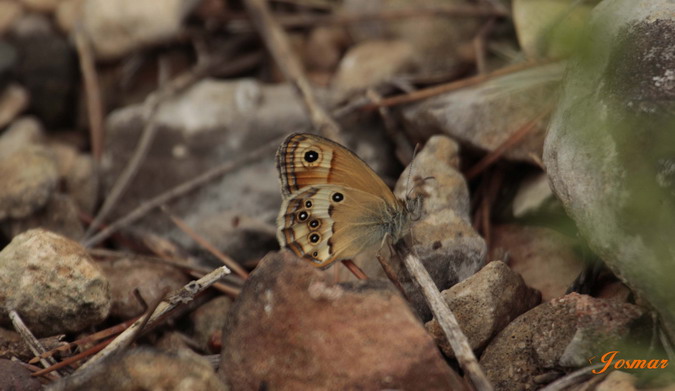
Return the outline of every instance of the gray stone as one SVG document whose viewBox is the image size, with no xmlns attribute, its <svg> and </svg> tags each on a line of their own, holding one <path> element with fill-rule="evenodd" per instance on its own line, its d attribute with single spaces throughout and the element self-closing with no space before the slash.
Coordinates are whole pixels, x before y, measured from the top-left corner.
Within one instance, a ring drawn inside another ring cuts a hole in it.
<svg viewBox="0 0 675 391">
<path fill-rule="evenodd" d="M 546 140 L 544 159 L 553 189 L 593 250 L 616 274 L 658 311 L 671 338 L 675 338 L 675 305 L 672 277 L 675 273 L 675 243 L 672 239 L 675 226 L 675 107 L 675 3 L 669 0 L 618 0 L 602 2 L 593 12 L 587 36 L 592 37 L 569 66 L 560 103 L 552 119 Z"/>
<path fill-rule="evenodd" d="M 13 153 L 0 157 L 0 178 L 3 178 L 3 185 L 0 189 L 0 220 L 7 218 L 24 218 L 45 205 L 57 185 L 58 175 L 51 151 L 42 146 L 34 145 L 17 150 Z"/>
<path fill-rule="evenodd" d="M 397 196 L 403 199 L 407 196 L 413 197 L 417 194 L 422 195 L 422 209 L 419 213 L 421 218 L 413 223 L 411 238 L 413 251 L 417 254 L 440 290 L 444 290 L 476 273 L 482 267 L 487 251 L 485 242 L 473 228 L 469 220 L 470 204 L 467 185 L 461 173 L 457 170 L 458 160 L 458 145 L 448 137 L 439 135 L 429 139 L 412 164 L 408 166 L 401 175 L 395 189 Z M 398 274 L 413 308 L 427 321 L 431 318 L 430 310 L 416 285 L 401 264 L 392 264 Z"/>
<path fill-rule="evenodd" d="M 442 292 L 443 297 L 455 316 L 471 347 L 475 351 L 480 351 L 486 346 L 489 340 L 519 315 L 539 304 L 541 296 L 537 291 L 527 287 L 522 278 L 501 261 L 495 261 L 490 263 L 474 275 Z M 454 353 L 443 331 L 437 321 L 434 319 L 425 325 L 427 329 L 433 336 L 439 346 L 447 356 L 454 357 Z"/>
<path fill-rule="evenodd" d="M 555 88 L 562 72 L 561 65 L 553 64 L 504 76 L 470 87 L 432 97 L 406 106 L 401 111 L 406 130 L 413 139 L 427 139 L 431 134 L 443 133 L 462 143 L 481 150 L 491 151 L 503 144 L 515 132 L 548 110 L 556 100 Z M 509 159 L 537 163 L 541 154 L 545 130 L 545 123 L 541 119 L 534 129 L 520 142 L 505 152 L 504 156 Z"/>
<path fill-rule="evenodd" d="M 34 229 L 18 235 L 0 253 L 0 297 L 4 298 L 0 303 L 0 323 L 9 324 L 8 312 L 15 309 L 35 335 L 50 335 L 68 332 L 76 332 L 97 324 L 107 317 L 110 307 L 110 295 L 108 282 L 93 262 L 84 248 L 74 241 L 45 230 Z"/>
<path fill-rule="evenodd" d="M 561 373 L 564 368 L 588 366 L 588 359 L 602 352 L 614 349 L 628 333 L 630 325 L 643 314 L 643 310 L 638 306 L 611 300 L 599 299 L 573 293 L 566 296 L 542 304 L 518 317 L 493 339 L 482 354 L 479 362 L 496 391 L 507 391 L 519 389 L 535 389 L 539 387 L 537 380 L 547 374 Z"/>
</svg>

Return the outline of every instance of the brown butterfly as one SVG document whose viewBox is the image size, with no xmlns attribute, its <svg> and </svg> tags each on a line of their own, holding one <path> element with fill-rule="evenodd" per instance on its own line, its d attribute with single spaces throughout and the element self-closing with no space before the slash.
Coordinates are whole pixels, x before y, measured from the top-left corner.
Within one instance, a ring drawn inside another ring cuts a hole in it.
<svg viewBox="0 0 675 391">
<path fill-rule="evenodd" d="M 367 249 L 377 245 L 382 245 L 385 238 L 390 236 L 394 243 L 407 233 L 410 223 L 410 211 L 417 200 L 402 201 L 396 198 L 388 187 L 363 160 L 342 145 L 322 137 L 304 133 L 289 135 L 280 146 L 276 155 L 277 167 L 279 171 L 283 201 L 277 221 L 278 228 L 277 237 L 280 245 L 309 260 L 315 267 L 326 268 L 336 261 L 352 258 Z"/>
</svg>

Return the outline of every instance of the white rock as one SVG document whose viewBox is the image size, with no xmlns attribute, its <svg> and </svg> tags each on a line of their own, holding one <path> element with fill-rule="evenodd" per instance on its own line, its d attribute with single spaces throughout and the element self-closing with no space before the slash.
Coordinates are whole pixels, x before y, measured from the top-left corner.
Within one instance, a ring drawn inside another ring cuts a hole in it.
<svg viewBox="0 0 675 391">
<path fill-rule="evenodd" d="M 98 57 L 104 59 L 116 58 L 142 47 L 166 41 L 176 36 L 180 31 L 183 18 L 187 15 L 198 2 L 194 0 L 118 0 L 114 1 L 106 0 L 86 0 L 83 8 L 82 19 L 84 31 L 92 43 Z"/>
</svg>

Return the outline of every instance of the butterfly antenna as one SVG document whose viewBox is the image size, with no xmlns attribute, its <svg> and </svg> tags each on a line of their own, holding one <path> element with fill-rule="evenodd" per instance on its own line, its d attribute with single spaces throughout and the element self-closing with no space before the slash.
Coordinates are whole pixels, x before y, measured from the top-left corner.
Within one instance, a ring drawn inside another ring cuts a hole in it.
<svg viewBox="0 0 675 391">
<path fill-rule="evenodd" d="M 412 178 L 412 171 L 413 173 L 415 159 L 420 146 L 419 143 L 416 143 L 413 153 L 412 159 L 410 164 L 410 168 L 406 182 L 406 199 L 408 199 L 412 190 L 411 184 Z"/>
</svg>

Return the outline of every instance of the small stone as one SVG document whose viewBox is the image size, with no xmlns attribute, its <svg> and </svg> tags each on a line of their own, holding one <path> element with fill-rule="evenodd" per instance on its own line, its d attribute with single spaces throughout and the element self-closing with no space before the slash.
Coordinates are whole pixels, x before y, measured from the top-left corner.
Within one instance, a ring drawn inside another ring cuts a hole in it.
<svg viewBox="0 0 675 391">
<path fill-rule="evenodd" d="M 425 139 L 440 132 L 449 136 L 461 143 L 486 151 L 493 151 L 509 139 L 514 133 L 549 109 L 556 102 L 555 83 L 534 83 L 525 85 L 514 92 L 496 93 L 504 85 L 512 85 L 525 78 L 549 78 L 556 80 L 555 75 L 561 74 L 564 70 L 559 64 L 545 65 L 541 69 L 524 71 L 524 74 L 515 73 L 474 86 L 446 93 L 408 105 L 401 110 L 403 125 L 412 139 Z M 508 159 L 539 164 L 542 153 L 546 122 L 541 118 L 532 130 L 516 145 L 506 151 L 503 156 Z"/>
<path fill-rule="evenodd" d="M 340 27 L 325 27 L 321 26 L 313 29 L 308 37 L 304 53 L 306 67 L 312 71 L 317 71 L 334 72 L 338 65 L 344 49 L 349 39 L 344 29 Z"/>
<path fill-rule="evenodd" d="M 422 196 L 422 210 L 418 212 L 421 217 L 413 223 L 412 230 L 413 250 L 419 257 L 440 290 L 444 290 L 476 273 L 483 265 L 487 250 L 485 242 L 473 228 L 469 220 L 470 204 L 467 185 L 463 177 L 456 168 L 458 164 L 458 145 L 446 136 L 439 135 L 430 138 L 413 163 L 406 168 L 399 178 L 395 190 L 399 198 L 413 197 L 418 194 Z M 431 319 L 431 313 L 417 286 L 402 265 L 393 262 L 392 266 L 398 276 L 412 306 L 424 321 Z"/>
<path fill-rule="evenodd" d="M 353 92 L 363 91 L 371 87 L 375 87 L 407 72 L 414 70 L 416 58 L 413 48 L 410 44 L 404 41 L 367 41 L 356 45 L 347 52 L 342 59 L 335 76 L 334 85 L 343 96 Z"/>
<path fill-rule="evenodd" d="M 372 280 L 334 285 L 327 274 L 285 251 L 281 253 L 272 253 L 263 259 L 247 281 L 231 309 L 223 333 L 223 344 L 220 367 L 220 375 L 234 389 L 258 390 L 263 384 L 274 390 L 324 389 L 461 389 L 461 381 L 443 360 L 432 340 L 399 294 L 383 283 Z"/>
<path fill-rule="evenodd" d="M 489 340 L 519 315 L 539 304 L 540 300 L 540 295 L 537 291 L 527 287 L 522 278 L 501 261 L 495 261 L 490 263 L 474 275 L 442 292 L 443 297 L 457 319 L 460 327 L 468 339 L 471 347 L 474 351 L 481 350 L 485 347 Z M 425 325 L 427 329 L 434 337 L 439 346 L 448 357 L 454 357 L 454 353 L 437 321 L 434 319 Z"/>
<path fill-rule="evenodd" d="M 21 17 L 23 13 L 23 8 L 20 3 L 13 0 L 0 0 L 0 37 L 2 36 L 12 27 L 13 23 Z"/>
<path fill-rule="evenodd" d="M 617 345 L 628 333 L 630 325 L 644 313 L 639 306 L 610 300 L 598 299 L 589 296 L 573 293 L 560 298 L 545 302 L 515 319 L 491 341 L 480 358 L 480 363 L 496 390 L 537 389 L 536 377 L 555 369 L 561 370 L 588 365 L 588 359 Z"/>
<path fill-rule="evenodd" d="M 611 371 L 608 375 L 601 383 L 596 386 L 595 391 L 636 391 L 637 389 L 635 386 L 637 379 L 636 377 L 628 373 L 620 371 Z"/>
<path fill-rule="evenodd" d="M 225 323 L 232 300 L 225 296 L 219 296 L 202 305 L 190 314 L 190 318 L 192 323 L 193 333 L 193 337 L 203 351 L 216 353 L 220 351 L 214 347 L 214 337 L 220 336 Z M 221 338 L 217 338 L 217 345 L 220 345 Z"/>
<path fill-rule="evenodd" d="M 146 46 L 155 45 L 166 41 L 175 38 L 181 30 L 183 18 L 197 5 L 198 1 L 190 0 L 146 0 L 142 1 L 130 0 L 85 0 L 82 12 L 82 20 L 83 30 L 93 45 L 97 56 L 102 59 L 114 59 Z"/>
<path fill-rule="evenodd" d="M 63 189 L 75 202 L 80 210 L 86 213 L 92 214 L 97 204 L 98 198 L 98 176 L 96 173 L 96 165 L 93 159 L 90 155 L 78 152 L 77 149 L 67 144 L 58 143 L 54 143 L 49 146 L 53 152 L 55 161 Z"/>
<path fill-rule="evenodd" d="M 513 216 L 517 218 L 521 218 L 525 216 L 542 210 L 544 206 L 557 201 L 550 187 L 548 177 L 544 172 L 525 179 L 519 186 L 516 194 L 513 200 Z"/>
<path fill-rule="evenodd" d="M 27 146 L 38 144 L 43 144 L 45 137 L 44 130 L 42 125 L 37 118 L 30 116 L 19 118 L 12 122 L 10 126 L 0 135 L 0 159 L 1 159 Z"/>
<path fill-rule="evenodd" d="M 0 92 L 0 128 L 4 128 L 8 124 L 29 105 L 29 96 L 27 90 L 17 84 L 11 84 Z"/>
<path fill-rule="evenodd" d="M 512 269 L 523 277 L 527 285 L 540 291 L 544 301 L 563 296 L 567 290 L 584 269 L 585 263 L 576 250 L 576 241 L 554 230 L 545 227 L 525 226 L 514 224 L 506 224 L 502 225 L 495 225 L 493 231 L 493 248 L 495 252 L 508 254 L 508 262 Z"/>
<path fill-rule="evenodd" d="M 20 363 L 6 359 L 0 359 L 0 390 L 23 391 L 37 391 L 42 390 L 42 385 L 38 379 L 38 378 L 31 376 L 31 371 Z"/>
<path fill-rule="evenodd" d="M 122 391 L 145 390 L 165 390 L 188 391 L 196 390 L 211 391 L 225 391 L 229 389 L 219 380 L 209 362 L 205 359 L 196 354 L 184 349 L 173 352 L 166 352 L 148 348 L 137 348 L 126 353 L 120 357 L 116 356 L 92 369 L 94 373 L 87 382 L 74 384 L 73 376 L 67 377 L 52 385 L 50 390 L 86 391 L 93 390 L 117 390 Z"/>
<path fill-rule="evenodd" d="M 110 283 L 111 299 L 110 315 L 124 319 L 130 318 L 140 314 L 146 309 L 135 295 L 133 290 L 138 290 L 145 303 L 149 305 L 187 284 L 190 280 L 185 274 L 173 266 L 144 260 L 136 258 L 121 258 L 116 260 L 99 263 L 104 274 Z"/>
<path fill-rule="evenodd" d="M 99 323 L 107 317 L 110 307 L 110 295 L 108 282 L 93 262 L 84 248 L 74 241 L 42 229 L 34 229 L 16 236 L 0 253 L 0 297 L 5 298 L 0 303 L 0 323 L 9 324 L 8 312 L 15 309 L 32 332 L 38 335 L 50 335 L 69 332 L 76 332 Z"/>
<path fill-rule="evenodd" d="M 9 220 L 6 225 L 7 229 L 5 231 L 8 237 L 13 237 L 32 228 L 42 228 L 74 240 L 80 240 L 84 235 L 84 228 L 80 220 L 78 208 L 72 198 L 65 194 L 56 192 L 51 195 L 46 205 L 31 215 L 19 220 Z"/>
<path fill-rule="evenodd" d="M 0 189 L 0 220 L 7 218 L 22 218 L 29 215 L 46 204 L 57 184 L 58 176 L 52 155 L 45 147 L 35 145 L 22 148 L 11 154 L 0 158 L 0 178 L 3 178 L 3 185 Z"/>
</svg>

